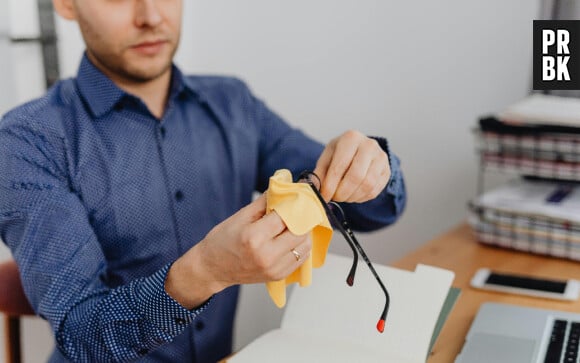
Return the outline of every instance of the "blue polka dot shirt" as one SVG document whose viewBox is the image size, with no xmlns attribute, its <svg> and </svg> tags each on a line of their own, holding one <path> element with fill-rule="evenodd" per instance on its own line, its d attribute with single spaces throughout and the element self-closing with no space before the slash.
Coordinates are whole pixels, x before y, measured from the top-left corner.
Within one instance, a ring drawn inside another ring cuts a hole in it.
<svg viewBox="0 0 580 363">
<path fill-rule="evenodd" d="M 313 169 L 323 146 L 287 124 L 251 93 L 244 83 L 234 78 L 206 76 L 186 77 L 174 65 L 169 96 L 163 118 L 155 118 L 140 99 L 121 90 L 84 56 L 77 77 L 59 82 L 42 97 L 10 111 L 0 120 L 0 237 L 10 248 L 19 266 L 25 292 L 37 314 L 51 324 L 57 348 L 50 358 L 51 362 L 98 362 L 121 361 L 166 362 L 215 362 L 231 353 L 233 323 L 239 287 L 227 288 L 196 309 L 188 310 L 171 298 L 164 290 L 164 282 L 171 263 L 202 239 L 216 225 L 250 202 L 254 191 L 265 191 L 270 176 L 279 168 L 288 168 L 295 174 L 305 169 Z M 344 205 L 351 223 L 358 230 L 372 230 L 392 223 L 402 212 L 405 202 L 405 189 L 397 157 L 389 152 L 392 174 L 389 184 L 377 199 L 363 204 Z"/>
</svg>

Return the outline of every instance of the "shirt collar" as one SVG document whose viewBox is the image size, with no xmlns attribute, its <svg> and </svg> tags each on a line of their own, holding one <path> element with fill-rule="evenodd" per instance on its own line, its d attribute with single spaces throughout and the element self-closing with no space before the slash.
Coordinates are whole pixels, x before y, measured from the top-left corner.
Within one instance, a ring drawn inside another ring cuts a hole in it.
<svg viewBox="0 0 580 363">
<path fill-rule="evenodd" d="M 89 61 L 88 57 L 84 53 L 77 75 L 77 82 L 79 90 L 95 117 L 100 117 L 111 110 L 127 93 L 118 87 L 106 76 Z"/>
<path fill-rule="evenodd" d="M 175 94 L 181 94 L 179 93 L 190 95 L 196 97 L 198 101 L 202 103 L 206 101 L 206 97 L 204 95 L 204 86 L 198 77 L 188 77 L 184 76 L 180 70 L 175 65 L 173 68 L 173 84 L 179 86 Z"/>
<path fill-rule="evenodd" d="M 77 81 L 80 92 L 96 118 L 98 118 L 109 112 L 124 98 L 131 95 L 121 89 L 89 60 L 86 54 L 84 54 L 79 67 L 77 75 Z M 172 65 L 172 79 L 170 93 L 170 99 L 179 96 L 184 96 L 191 95 L 199 97 L 200 86 L 195 80 L 184 76 L 180 70 L 174 65 Z"/>
</svg>

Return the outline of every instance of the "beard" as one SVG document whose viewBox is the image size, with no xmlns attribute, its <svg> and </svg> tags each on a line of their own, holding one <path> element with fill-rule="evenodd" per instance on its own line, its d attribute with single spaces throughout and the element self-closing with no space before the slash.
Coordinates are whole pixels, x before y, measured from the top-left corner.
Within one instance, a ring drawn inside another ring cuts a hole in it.
<svg viewBox="0 0 580 363">
<path fill-rule="evenodd" d="M 121 56 L 107 52 L 103 53 L 87 48 L 87 55 L 92 59 L 96 66 L 109 76 L 113 78 L 120 78 L 133 83 L 145 83 L 156 79 L 166 73 L 172 66 L 172 61 L 178 47 L 173 45 L 168 55 L 163 54 L 159 55 L 159 59 L 155 60 L 153 64 L 149 65 L 138 60 L 129 60 Z"/>
</svg>

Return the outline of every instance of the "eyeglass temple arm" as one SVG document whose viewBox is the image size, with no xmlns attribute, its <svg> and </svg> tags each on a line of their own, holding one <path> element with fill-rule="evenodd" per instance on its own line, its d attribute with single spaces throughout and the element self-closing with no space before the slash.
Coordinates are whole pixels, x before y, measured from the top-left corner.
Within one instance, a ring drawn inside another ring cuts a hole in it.
<svg viewBox="0 0 580 363">
<path fill-rule="evenodd" d="M 390 303 L 390 297 L 387 290 L 367 255 L 353 233 L 345 219 L 343 219 L 343 223 L 339 222 L 336 216 L 324 199 L 314 184 L 309 180 L 308 175 L 309 173 L 303 172 L 299 179 L 303 179 L 308 183 L 320 202 L 331 221 L 339 230 L 349 245 L 353 253 L 353 263 L 347 279 L 347 285 L 352 286 L 354 282 L 354 277 L 358 261 L 357 249 L 361 255 L 385 294 L 385 306 L 376 327 L 379 332 L 384 332 L 385 323 Z"/>
<path fill-rule="evenodd" d="M 357 250 L 363 258 L 375 278 L 379 284 L 385 296 L 385 305 L 382 313 L 377 325 L 377 330 L 382 333 L 384 329 L 387 314 L 390 303 L 390 297 L 387 290 L 371 262 L 346 221 L 339 222 L 336 216 L 322 197 L 317 189 L 312 182 L 308 181 L 308 183 L 321 203 L 332 222 L 339 230 L 353 251 L 353 264 L 347 278 L 347 285 L 352 286 L 354 282 L 354 277 L 358 261 L 358 257 Z"/>
<path fill-rule="evenodd" d="M 346 234 L 350 237 L 351 243 L 355 246 L 372 273 L 378 283 L 383 291 L 385 295 L 385 305 L 383 311 L 379 320 L 377 324 L 377 330 L 382 333 L 384 329 L 386 318 L 390 302 L 390 297 L 388 292 L 382 281 L 364 250 L 354 235 L 354 234 L 348 225 L 346 221 L 344 221 L 341 227 L 345 230 Z"/>
<path fill-rule="evenodd" d="M 355 274 L 358 263 L 358 255 L 354 245 L 346 230 L 342 226 L 335 215 L 321 195 L 315 185 L 311 182 L 307 181 L 311 188 L 314 192 L 324 209 L 327 215 L 331 219 L 331 223 L 336 226 L 341 233 L 351 249 L 353 254 L 353 262 L 351 268 L 347 277 L 346 281 L 349 286 L 353 286 Z"/>
</svg>

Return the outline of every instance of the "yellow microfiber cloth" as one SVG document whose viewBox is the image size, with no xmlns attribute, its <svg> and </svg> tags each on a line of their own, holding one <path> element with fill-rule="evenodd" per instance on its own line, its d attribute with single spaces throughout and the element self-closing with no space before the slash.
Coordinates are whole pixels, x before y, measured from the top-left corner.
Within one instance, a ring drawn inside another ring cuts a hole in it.
<svg viewBox="0 0 580 363">
<path fill-rule="evenodd" d="M 266 283 L 269 294 L 276 305 L 281 308 L 286 304 L 286 285 L 297 282 L 302 286 L 310 286 L 312 279 L 312 267 L 317 268 L 323 266 L 332 235 L 332 229 L 324 209 L 316 195 L 307 183 L 294 183 L 290 170 L 282 169 L 275 172 L 269 181 L 269 187 L 266 193 L 267 199 L 267 212 L 276 211 L 291 232 L 296 235 L 302 235 L 310 231 L 310 237 L 312 241 L 312 250 L 308 259 L 285 279 Z"/>
</svg>

